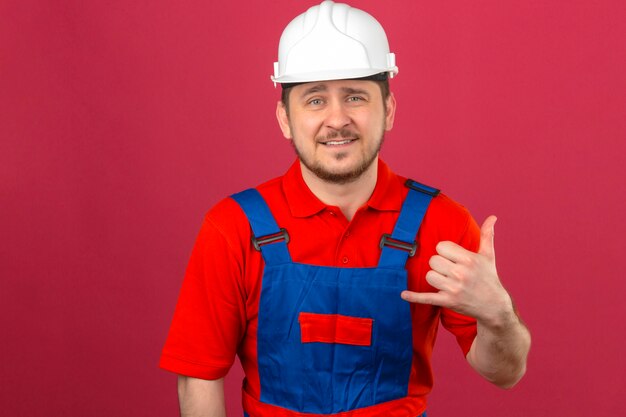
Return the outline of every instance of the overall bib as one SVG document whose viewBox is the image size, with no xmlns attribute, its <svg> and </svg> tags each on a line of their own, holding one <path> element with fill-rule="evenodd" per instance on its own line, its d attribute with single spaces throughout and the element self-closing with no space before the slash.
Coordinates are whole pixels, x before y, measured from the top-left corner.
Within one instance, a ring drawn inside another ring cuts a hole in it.
<svg viewBox="0 0 626 417">
<path fill-rule="evenodd" d="M 302 413 L 333 414 L 373 406 L 407 396 L 412 360 L 412 323 L 409 303 L 400 298 L 400 293 L 407 288 L 406 260 L 416 252 L 415 237 L 431 200 L 439 191 L 410 180 L 405 184 L 410 188 L 392 233 L 383 235 L 381 241 L 381 254 L 377 267 L 363 268 L 341 268 L 293 263 L 287 247 L 289 237 L 286 230 L 280 229 L 261 195 L 253 188 L 231 196 L 244 211 L 252 227 L 254 248 L 261 251 L 265 263 L 258 311 L 257 355 L 261 388 L 260 402 Z"/>
</svg>

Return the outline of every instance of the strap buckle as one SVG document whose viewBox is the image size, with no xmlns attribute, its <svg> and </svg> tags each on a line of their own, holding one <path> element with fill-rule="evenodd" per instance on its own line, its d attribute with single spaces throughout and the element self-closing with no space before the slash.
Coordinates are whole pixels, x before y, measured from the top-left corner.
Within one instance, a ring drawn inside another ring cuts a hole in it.
<svg viewBox="0 0 626 417">
<path fill-rule="evenodd" d="M 430 187 L 413 180 L 409 179 L 407 179 L 405 183 L 405 186 L 419 192 L 435 197 L 440 193 L 440 190 L 436 189 L 437 188 Z"/>
<path fill-rule="evenodd" d="M 384 246 L 388 246 L 408 252 L 410 257 L 414 256 L 416 252 L 417 248 L 417 243 L 414 241 L 411 243 L 392 238 L 391 234 L 383 234 L 379 246 L 382 251 Z"/>
<path fill-rule="evenodd" d="M 261 251 L 261 246 L 272 243 L 284 240 L 286 244 L 289 243 L 290 238 L 285 228 L 280 228 L 280 232 L 259 237 L 258 238 L 253 236 L 251 239 L 254 247 L 257 251 Z"/>
</svg>

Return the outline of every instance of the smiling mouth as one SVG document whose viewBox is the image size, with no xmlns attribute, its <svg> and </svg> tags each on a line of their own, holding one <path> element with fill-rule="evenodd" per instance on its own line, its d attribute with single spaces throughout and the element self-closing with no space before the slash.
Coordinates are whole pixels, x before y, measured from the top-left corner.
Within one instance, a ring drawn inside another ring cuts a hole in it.
<svg viewBox="0 0 626 417">
<path fill-rule="evenodd" d="M 350 143 L 354 141 L 353 139 L 348 139 L 350 140 L 332 141 L 331 141 L 324 143 L 324 145 L 329 146 L 333 146 L 344 145 Z"/>
<path fill-rule="evenodd" d="M 336 146 L 345 145 L 353 142 L 357 140 L 358 139 L 354 138 L 353 139 L 349 139 L 333 140 L 324 142 L 320 142 L 324 145 L 327 146 Z"/>
</svg>

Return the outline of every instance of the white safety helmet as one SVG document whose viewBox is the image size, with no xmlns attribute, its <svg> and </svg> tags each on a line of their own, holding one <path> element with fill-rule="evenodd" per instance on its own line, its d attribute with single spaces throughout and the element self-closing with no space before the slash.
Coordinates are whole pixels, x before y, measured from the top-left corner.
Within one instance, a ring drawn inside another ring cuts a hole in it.
<svg viewBox="0 0 626 417">
<path fill-rule="evenodd" d="M 280 39 L 278 55 L 278 62 L 274 62 L 274 74 L 271 78 L 274 83 L 299 83 L 326 80 L 364 78 L 385 72 L 390 78 L 398 73 L 398 68 L 395 64 L 395 55 L 389 51 L 388 41 L 383 28 L 376 19 L 364 11 L 331 1 L 323 1 L 320 5 L 314 6 L 291 21 L 284 30 Z"/>
</svg>

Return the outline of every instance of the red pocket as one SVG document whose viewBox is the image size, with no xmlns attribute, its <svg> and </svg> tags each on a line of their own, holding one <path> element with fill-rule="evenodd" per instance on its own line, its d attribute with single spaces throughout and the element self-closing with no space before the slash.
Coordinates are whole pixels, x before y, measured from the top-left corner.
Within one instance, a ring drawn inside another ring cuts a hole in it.
<svg viewBox="0 0 626 417">
<path fill-rule="evenodd" d="M 321 314 L 300 312 L 299 318 L 301 333 L 301 343 L 319 342 L 324 343 L 335 343 L 362 346 L 371 346 L 371 340 L 373 319 L 355 317 L 333 314 Z"/>
</svg>

